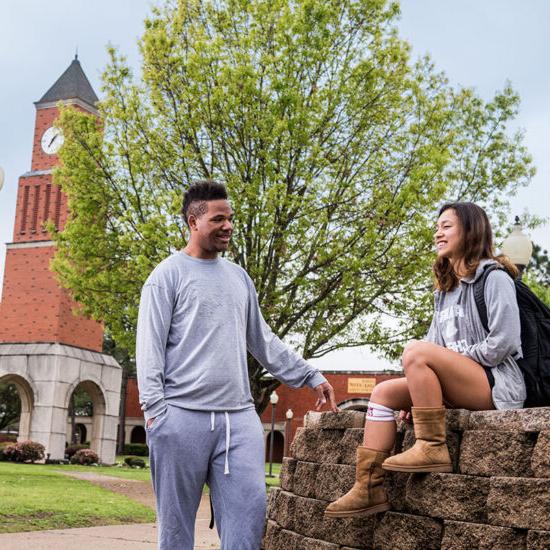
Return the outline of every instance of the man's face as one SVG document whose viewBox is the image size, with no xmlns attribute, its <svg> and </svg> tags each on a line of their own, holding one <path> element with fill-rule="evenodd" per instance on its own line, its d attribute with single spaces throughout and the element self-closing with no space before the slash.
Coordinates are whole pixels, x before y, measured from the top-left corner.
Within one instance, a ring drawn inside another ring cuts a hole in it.
<svg viewBox="0 0 550 550">
<path fill-rule="evenodd" d="M 223 199 L 221 200 L 206 201 L 207 209 L 206 213 L 199 216 L 190 216 L 189 221 L 192 237 L 197 246 L 208 255 L 214 255 L 227 250 L 233 230 L 233 211 L 228 201 Z"/>
</svg>

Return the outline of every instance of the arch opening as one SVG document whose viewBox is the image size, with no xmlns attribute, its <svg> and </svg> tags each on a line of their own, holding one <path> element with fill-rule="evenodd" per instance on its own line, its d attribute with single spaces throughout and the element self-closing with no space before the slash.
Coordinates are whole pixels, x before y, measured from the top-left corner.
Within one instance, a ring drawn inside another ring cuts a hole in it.
<svg viewBox="0 0 550 550">
<path fill-rule="evenodd" d="M 101 389 L 95 382 L 89 380 L 85 380 L 76 385 L 68 394 L 67 403 L 67 409 L 68 413 L 67 422 L 67 440 L 68 444 L 90 443 L 90 448 L 98 452 L 101 447 L 101 440 L 103 429 L 105 410 L 105 398 Z"/>
<path fill-rule="evenodd" d="M 31 416 L 34 402 L 34 393 L 28 381 L 21 376 L 14 374 L 10 374 L 0 378 L 0 434 L 4 439 L 9 440 L 15 436 L 18 441 L 21 441 L 30 439 Z"/>
</svg>

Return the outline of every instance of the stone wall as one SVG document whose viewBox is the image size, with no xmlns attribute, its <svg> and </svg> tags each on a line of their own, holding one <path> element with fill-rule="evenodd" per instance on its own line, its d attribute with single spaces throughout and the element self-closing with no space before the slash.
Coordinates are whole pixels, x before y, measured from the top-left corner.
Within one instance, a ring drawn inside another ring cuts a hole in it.
<svg viewBox="0 0 550 550">
<path fill-rule="evenodd" d="M 323 513 L 328 503 L 349 490 L 354 482 L 355 447 L 362 442 L 364 415 L 358 412 L 324 413 L 308 413 L 304 428 L 300 428 L 292 445 L 292 458 L 285 458 L 281 474 L 281 488 L 272 491 L 269 496 L 267 529 L 264 544 L 266 550 L 332 550 L 375 549 L 380 550 L 479 549 L 550 550 L 550 408 L 508 411 L 471 412 L 462 410 L 447 411 L 448 442 L 456 474 L 418 474 L 388 473 L 385 480 L 393 510 L 365 518 L 343 519 L 325 519 Z M 407 450 L 414 442 L 414 432 L 410 426 L 400 425 L 395 451 Z"/>
</svg>

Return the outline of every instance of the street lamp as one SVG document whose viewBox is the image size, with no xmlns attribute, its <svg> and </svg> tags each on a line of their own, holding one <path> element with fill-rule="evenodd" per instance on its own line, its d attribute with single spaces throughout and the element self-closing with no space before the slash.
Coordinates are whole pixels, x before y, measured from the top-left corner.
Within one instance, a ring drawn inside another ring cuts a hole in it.
<svg viewBox="0 0 550 550">
<path fill-rule="evenodd" d="M 0 190 L 2 189 L 4 181 L 5 176 L 4 171 L 0 165 Z"/>
<path fill-rule="evenodd" d="M 516 215 L 513 229 L 509 236 L 503 241 L 502 248 L 502 252 L 519 268 L 519 278 L 521 279 L 523 272 L 531 257 L 533 249 L 532 243 L 528 236 L 523 233 L 519 217 Z"/>
<path fill-rule="evenodd" d="M 285 414 L 286 418 L 285 428 L 284 445 L 284 452 L 283 454 L 285 457 L 288 456 L 289 444 L 289 442 L 291 430 L 290 431 L 291 422 L 294 412 L 290 409 L 288 409 Z"/>
<path fill-rule="evenodd" d="M 278 394 L 274 391 L 273 391 L 270 396 L 270 400 L 272 407 L 272 417 L 270 439 L 270 451 L 269 456 L 270 460 L 270 464 L 268 477 L 274 477 L 272 473 L 273 454 L 274 436 L 275 411 L 275 409 L 279 398 Z"/>
</svg>

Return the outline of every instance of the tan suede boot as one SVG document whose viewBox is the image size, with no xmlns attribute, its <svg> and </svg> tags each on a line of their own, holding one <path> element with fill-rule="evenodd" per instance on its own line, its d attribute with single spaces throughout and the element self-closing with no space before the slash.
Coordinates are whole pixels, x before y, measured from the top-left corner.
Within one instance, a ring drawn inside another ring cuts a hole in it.
<svg viewBox="0 0 550 550">
<path fill-rule="evenodd" d="M 452 472 L 452 465 L 446 442 L 445 407 L 412 407 L 412 411 L 416 441 L 414 445 L 409 450 L 391 457 L 384 461 L 382 468 L 386 470 L 405 472 Z"/>
<path fill-rule="evenodd" d="M 381 467 L 382 462 L 388 457 L 389 453 L 375 450 L 360 446 L 357 450 L 356 473 L 356 482 L 350 491 L 336 501 L 330 504 L 325 511 L 325 516 L 332 518 L 342 518 L 354 516 L 364 516 L 389 510 L 390 506 L 383 484 L 385 474 Z"/>
</svg>

